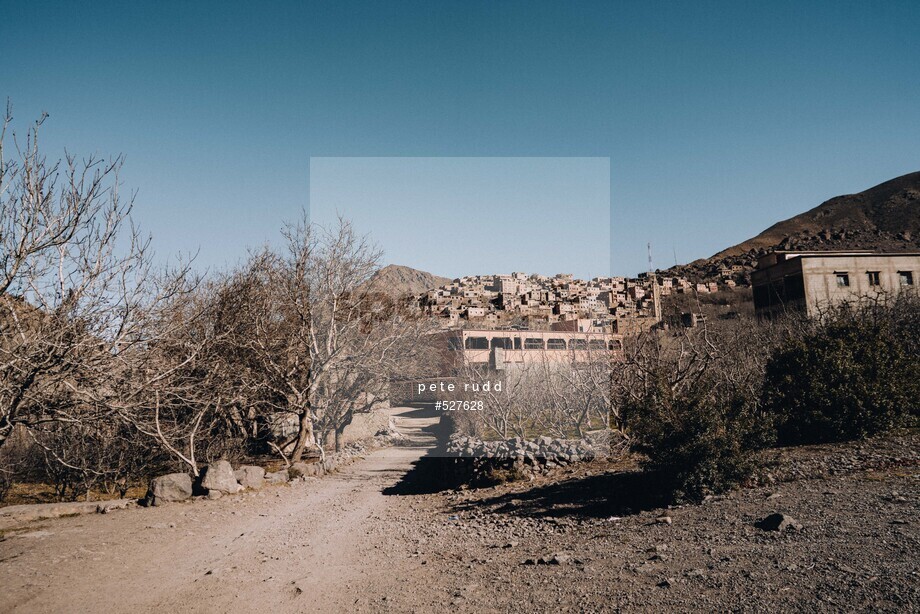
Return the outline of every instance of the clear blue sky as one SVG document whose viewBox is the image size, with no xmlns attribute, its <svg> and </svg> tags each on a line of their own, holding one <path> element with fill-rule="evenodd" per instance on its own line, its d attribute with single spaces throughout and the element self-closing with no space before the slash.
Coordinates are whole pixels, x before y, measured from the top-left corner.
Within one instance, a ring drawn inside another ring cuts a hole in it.
<svg viewBox="0 0 920 614">
<path fill-rule="evenodd" d="M 325 227 L 334 227 L 338 213 L 347 211 L 357 228 L 373 228 L 376 235 L 388 238 L 382 245 L 388 261 L 399 263 L 423 261 L 428 269 L 449 277 L 488 272 L 505 273 L 516 271 L 549 274 L 569 272 L 585 279 L 608 274 L 610 259 L 610 175 L 609 158 L 489 157 L 381 157 L 375 158 L 312 158 L 310 169 L 310 220 Z"/>
<path fill-rule="evenodd" d="M 161 253 L 200 248 L 199 264 L 212 267 L 234 262 L 247 247 L 275 239 L 280 222 L 308 204 L 310 158 L 341 156 L 609 157 L 613 272 L 631 274 L 646 267 L 646 243 L 651 239 L 657 267 L 706 256 L 837 194 L 857 191 L 920 166 L 920 2 L 667 2 L 464 2 L 140 3 L 91 2 L 83 4 L 4 1 L 0 18 L 0 94 L 13 102 L 19 132 L 44 110 L 50 113 L 44 140 L 53 153 L 126 153 L 125 186 L 138 189 L 137 218 L 153 235 Z M 400 263 L 436 272 L 442 261 L 421 249 L 413 261 L 386 229 L 366 228 Z M 538 242 L 520 245 L 520 262 L 541 263 L 548 247 Z M 459 241 L 451 274 L 482 248 Z M 547 232 L 547 218 L 517 214 L 535 232 Z M 360 219 L 376 205 L 368 201 L 342 213 Z M 571 264 L 577 270 L 596 270 L 594 260 Z M 484 207 L 503 207 L 499 194 Z"/>
</svg>

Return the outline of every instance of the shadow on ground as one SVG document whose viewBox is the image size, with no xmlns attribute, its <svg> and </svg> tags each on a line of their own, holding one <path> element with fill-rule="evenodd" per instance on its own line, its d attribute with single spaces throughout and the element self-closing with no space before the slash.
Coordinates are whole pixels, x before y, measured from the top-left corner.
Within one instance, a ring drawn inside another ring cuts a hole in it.
<svg viewBox="0 0 920 614">
<path fill-rule="evenodd" d="M 398 483 L 381 491 L 385 495 L 410 495 L 431 494 L 458 487 L 460 483 L 455 479 L 450 477 L 454 473 L 453 468 L 454 459 L 443 457 L 443 451 L 451 430 L 450 424 L 443 420 L 420 429 L 422 433 L 429 436 L 434 442 L 434 446 L 429 448 L 424 456 L 412 464 L 412 469 L 406 473 Z M 434 417 L 443 417 L 443 412 L 437 412 L 431 403 L 407 404 L 411 409 L 395 416 L 423 418 Z M 414 445 L 412 441 L 406 441 L 404 445 Z"/>
<path fill-rule="evenodd" d="M 611 516 L 624 516 L 663 507 L 672 502 L 672 498 L 654 474 L 640 471 L 619 471 L 569 479 L 535 487 L 523 492 L 513 492 L 462 503 L 454 507 L 458 511 L 478 509 L 495 513 L 544 518 L 563 517 L 607 518 Z"/>
<path fill-rule="evenodd" d="M 621 470 L 535 486 L 529 490 L 510 492 L 463 502 L 455 506 L 455 511 L 469 511 L 475 509 L 492 513 L 534 517 L 565 517 L 606 518 L 612 516 L 624 516 L 663 507 L 673 502 L 670 492 L 653 473 Z M 468 459 L 443 458 L 430 454 L 418 460 L 400 482 L 384 491 L 384 495 L 414 495 L 431 494 L 459 488 L 466 483 L 459 477 L 465 472 L 457 470 L 457 463 Z"/>
<path fill-rule="evenodd" d="M 457 511 L 476 509 L 494 513 L 533 517 L 562 517 L 571 516 L 600 518 L 629 515 L 643 511 L 664 507 L 673 502 L 672 492 L 655 473 L 619 469 L 599 474 L 568 478 L 555 482 L 542 484 L 525 491 L 511 492 L 483 498 L 477 497 L 454 506 Z M 432 494 L 468 486 L 468 479 L 472 472 L 465 470 L 464 463 L 473 462 L 468 458 L 444 457 L 444 448 L 451 431 L 449 422 L 441 421 L 423 429 L 437 441 L 437 445 L 420 458 L 398 483 L 383 490 L 384 495 L 417 495 Z"/>
</svg>

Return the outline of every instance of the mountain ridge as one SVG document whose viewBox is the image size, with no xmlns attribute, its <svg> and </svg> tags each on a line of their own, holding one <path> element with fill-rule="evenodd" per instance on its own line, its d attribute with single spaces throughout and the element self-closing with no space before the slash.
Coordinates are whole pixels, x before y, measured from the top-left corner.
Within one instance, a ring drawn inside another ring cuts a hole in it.
<svg viewBox="0 0 920 614">
<path fill-rule="evenodd" d="M 776 223 L 752 238 L 727 248 L 709 257 L 667 269 L 670 273 L 704 281 L 719 278 L 721 269 L 734 266 L 743 269 L 736 274 L 740 281 L 746 281 L 754 267 L 758 256 L 772 250 L 806 250 L 871 249 L 881 251 L 895 251 L 909 249 L 920 249 L 920 170 L 891 179 L 858 193 L 835 196 L 802 213 Z"/>
<path fill-rule="evenodd" d="M 416 295 L 452 282 L 451 278 L 439 276 L 403 265 L 389 264 L 376 272 L 366 283 L 366 288 L 370 291 L 383 293 L 395 297 L 402 297 Z"/>
</svg>

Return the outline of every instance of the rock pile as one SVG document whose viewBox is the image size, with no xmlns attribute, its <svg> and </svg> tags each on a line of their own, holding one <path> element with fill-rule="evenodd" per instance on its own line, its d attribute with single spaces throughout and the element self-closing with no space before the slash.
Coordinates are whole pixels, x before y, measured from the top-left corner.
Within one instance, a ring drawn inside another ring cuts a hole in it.
<svg viewBox="0 0 920 614">
<path fill-rule="evenodd" d="M 513 439 L 494 441 L 486 441 L 473 437 L 455 434 L 450 437 L 445 449 L 445 456 L 457 458 L 456 469 L 469 473 L 469 482 L 474 483 L 493 480 L 500 474 L 503 479 L 525 479 L 544 474 L 553 469 L 574 463 L 590 461 L 607 454 L 609 443 L 607 432 L 593 434 L 583 439 L 562 439 L 543 436 L 533 440 L 528 440 L 518 437 Z"/>
<path fill-rule="evenodd" d="M 594 459 L 601 446 L 591 438 L 579 439 L 557 439 L 544 436 L 530 441 L 519 437 L 513 439 L 494 441 L 485 441 L 477 438 L 456 434 L 450 437 L 447 447 L 447 455 L 461 457 L 485 457 L 499 459 L 524 459 L 532 462 L 553 463 L 560 465 Z"/>
<path fill-rule="evenodd" d="M 146 498 L 141 502 L 147 505 L 160 505 L 170 502 L 185 501 L 196 495 L 213 499 L 245 490 L 259 490 L 266 484 L 282 484 L 294 480 L 304 480 L 314 477 L 319 477 L 334 471 L 339 467 L 365 455 L 374 448 L 391 444 L 393 437 L 389 432 L 380 434 L 368 440 L 348 443 L 340 451 L 327 455 L 323 461 L 293 463 L 290 467 L 273 472 L 266 472 L 264 468 L 252 465 L 244 465 L 234 469 L 230 462 L 223 460 L 215 461 L 202 468 L 200 478 L 194 482 L 191 476 L 185 473 L 175 473 L 157 477 L 151 480 Z"/>
</svg>

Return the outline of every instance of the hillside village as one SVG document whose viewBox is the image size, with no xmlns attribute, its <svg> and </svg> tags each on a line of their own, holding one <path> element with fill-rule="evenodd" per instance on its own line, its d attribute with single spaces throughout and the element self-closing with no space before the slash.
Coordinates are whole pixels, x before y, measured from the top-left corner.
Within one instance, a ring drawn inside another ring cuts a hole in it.
<svg viewBox="0 0 920 614">
<path fill-rule="evenodd" d="M 691 293 L 706 294 L 736 287 L 737 283 L 732 278 L 735 271 L 726 268 L 718 282 L 694 283 L 683 277 L 651 275 L 644 273 L 635 278 L 621 277 L 596 277 L 590 280 L 575 279 L 573 274 L 560 274 L 549 276 L 516 272 L 509 275 L 486 275 L 464 276 L 438 288 L 417 295 L 414 300 L 417 307 L 425 313 L 438 317 L 443 327 L 474 326 L 489 328 L 517 327 L 538 330 L 552 327 L 558 330 L 569 328 L 585 332 L 621 332 L 625 329 L 645 329 L 661 319 L 660 299 L 669 295 Z"/>
</svg>

